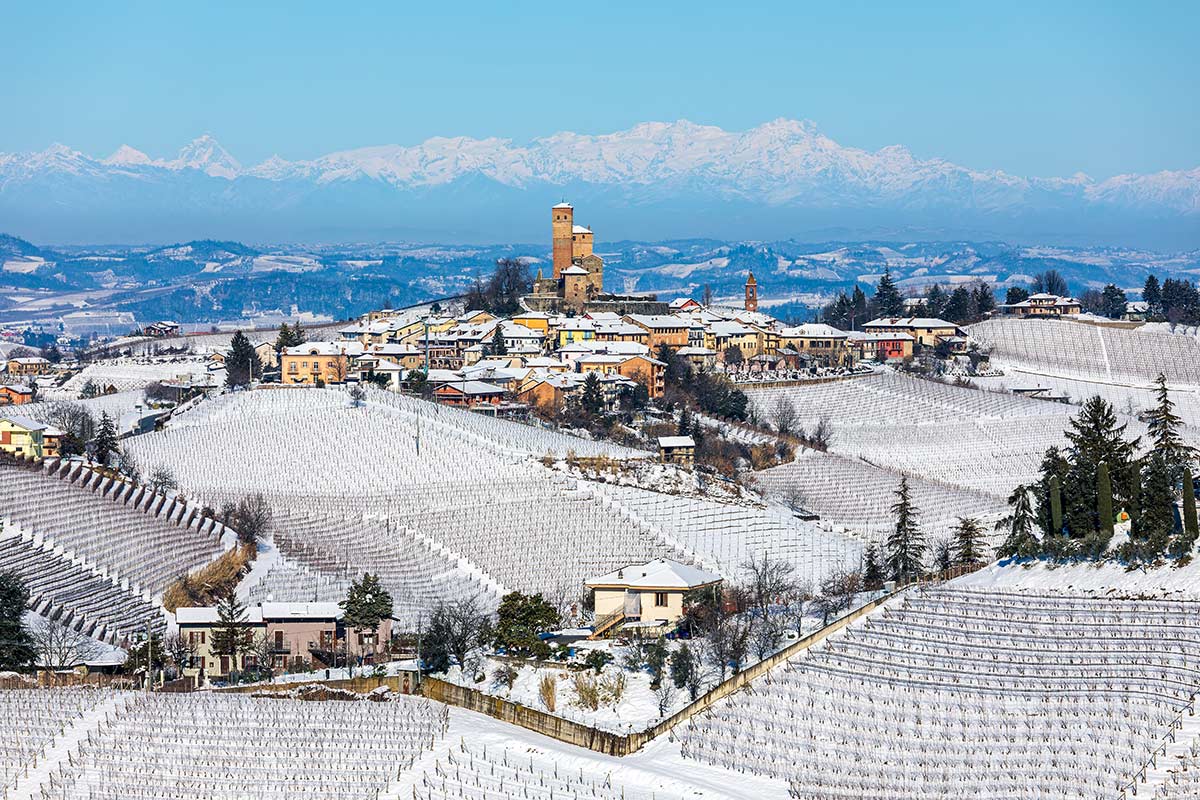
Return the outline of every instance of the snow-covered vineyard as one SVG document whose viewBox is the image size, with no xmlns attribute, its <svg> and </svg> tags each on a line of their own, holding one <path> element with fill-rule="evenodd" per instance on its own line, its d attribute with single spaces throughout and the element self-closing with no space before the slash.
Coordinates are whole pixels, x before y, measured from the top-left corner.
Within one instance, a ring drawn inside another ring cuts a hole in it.
<svg viewBox="0 0 1200 800">
<path fill-rule="evenodd" d="M 787 327 L 752 308 L 727 314 L 687 300 L 664 315 L 553 316 L 525 308 L 524 325 L 483 312 L 378 311 L 287 345 L 288 327 L 232 343 L 230 334 L 135 340 L 130 355 L 97 358 L 45 376 L 34 397 L 6 385 L 17 411 L 0 431 L 0 587 L 37 640 L 19 673 L 0 672 L 0 709 L 15 734 L 0 741 L 0 798 L 27 800 L 358 798 L 365 800 L 924 800 L 928 798 L 1177 800 L 1200 797 L 1200 562 L 1189 443 L 1200 444 L 1200 347 L 1193 336 L 1067 321 L 995 318 L 963 330 L 937 319 L 879 317 L 864 331 L 843 332 L 823 323 Z M 40 458 L 18 447 L 20 432 L 43 435 Z M 1112 403 L 1085 421 L 1082 404 L 1095 394 Z M 1166 543 L 1143 556 L 1150 529 Z M 1162 411 L 1167 390 L 1180 419 Z"/>
<path fill-rule="evenodd" d="M 1200 624 L 1195 603 L 1102 600 L 946 588 L 912 592 L 761 681 L 686 725 L 681 734 L 685 755 L 727 767 L 772 775 L 788 782 L 798 797 L 843 798 L 1009 797 L 1018 798 L 1115 798 L 1136 776 L 1165 737 L 1175 738 L 1177 721 L 1193 712 L 1200 659 Z M 1189 720 L 1186 731 L 1194 737 L 1197 726 Z"/>
<path fill-rule="evenodd" d="M 858 563 L 862 545 L 851 536 L 798 520 L 782 506 L 743 505 L 664 495 L 634 487 L 601 484 L 565 476 L 542 465 L 542 459 L 567 457 L 646 458 L 648 454 L 602 442 L 595 442 L 375 390 L 357 407 L 342 390 L 300 389 L 233 394 L 209 402 L 172 420 L 164 431 L 130 439 L 129 446 L 141 464 L 171 464 L 183 493 L 215 507 L 250 492 L 262 492 L 275 510 L 275 541 L 282 554 L 315 575 L 332 578 L 377 571 L 392 591 L 403 620 L 413 618 L 437 600 L 482 595 L 495 599 L 509 590 L 542 591 L 575 599 L 584 578 L 664 555 L 702 564 L 732 578 L 751 554 L 765 552 L 793 563 L 813 583 L 835 569 Z M 312 599 L 312 584 L 301 581 L 293 588 L 281 581 L 269 592 L 277 599 Z"/>
</svg>

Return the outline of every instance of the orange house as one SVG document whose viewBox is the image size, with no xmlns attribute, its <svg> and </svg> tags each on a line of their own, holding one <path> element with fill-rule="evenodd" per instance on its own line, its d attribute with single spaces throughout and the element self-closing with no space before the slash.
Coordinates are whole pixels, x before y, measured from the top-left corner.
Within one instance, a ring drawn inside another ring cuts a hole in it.
<svg viewBox="0 0 1200 800">
<path fill-rule="evenodd" d="M 0 387 L 0 406 L 9 405 L 19 405 L 31 402 L 35 399 L 34 391 L 31 387 L 23 385 L 4 385 Z"/>
<path fill-rule="evenodd" d="M 690 322 L 678 317 L 667 315 L 626 315 L 625 320 L 646 330 L 648 335 L 646 343 L 653 352 L 661 345 L 665 344 L 673 349 L 687 346 Z"/>
</svg>

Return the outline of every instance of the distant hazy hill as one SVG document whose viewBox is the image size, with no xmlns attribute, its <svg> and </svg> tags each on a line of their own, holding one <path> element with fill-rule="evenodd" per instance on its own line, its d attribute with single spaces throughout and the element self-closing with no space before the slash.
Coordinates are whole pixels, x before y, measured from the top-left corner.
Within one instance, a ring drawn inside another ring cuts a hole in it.
<svg viewBox="0 0 1200 800">
<path fill-rule="evenodd" d="M 306 162 L 277 158 L 246 168 L 209 135 L 196 139 L 171 160 L 155 159 L 126 145 L 106 159 L 95 159 L 59 144 L 39 153 L 0 154 L 0 213 L 9 229 L 45 241 L 166 241 L 206 236 L 257 241 L 414 240 L 451 242 L 532 241 L 543 239 L 548 206 L 565 196 L 576 204 L 580 221 L 596 228 L 599 241 L 704 236 L 729 239 L 1003 239 L 1075 244 L 1121 243 L 1170 249 L 1200 246 L 1200 169 L 1094 180 L 1081 174 L 1065 178 L 1027 178 L 996 171 L 978 171 L 939 159 L 920 160 L 901 145 L 870 152 L 837 144 L 809 123 L 778 120 L 741 133 L 686 122 L 648 123 L 604 136 L 560 133 L 522 145 L 503 139 L 434 138 L 414 146 L 385 145 L 334 153 Z"/>
</svg>

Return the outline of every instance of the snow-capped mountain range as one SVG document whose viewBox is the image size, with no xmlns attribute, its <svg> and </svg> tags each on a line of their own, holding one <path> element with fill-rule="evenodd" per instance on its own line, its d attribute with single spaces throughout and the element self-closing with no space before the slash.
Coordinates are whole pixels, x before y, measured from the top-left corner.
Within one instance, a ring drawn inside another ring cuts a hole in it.
<svg viewBox="0 0 1200 800">
<path fill-rule="evenodd" d="M 58 144 L 38 153 L 0 154 L 0 214 L 33 225 L 15 231 L 51 241 L 165 239 L 199 236 L 302 239 L 356 236 L 511 240 L 544 234 L 543 208 L 567 195 L 604 238 L 708 236 L 803 236 L 816 231 L 864 232 L 930 230 L 930 234 L 1071 241 L 1102 240 L 1134 233 L 1141 243 L 1168 246 L 1200 244 L 1200 168 L 1095 180 L 1083 174 L 1062 178 L 1033 178 L 972 169 L 940 159 L 920 159 L 898 144 L 872 152 L 838 144 L 809 123 L 780 119 L 740 133 L 688 122 L 646 123 L 608 135 L 560 133 L 522 145 L 505 139 L 433 138 L 414 146 L 386 145 L 336 152 L 312 160 L 292 161 L 277 157 L 245 167 L 209 135 L 199 137 L 172 159 L 154 158 L 126 144 L 102 160 Z"/>
</svg>

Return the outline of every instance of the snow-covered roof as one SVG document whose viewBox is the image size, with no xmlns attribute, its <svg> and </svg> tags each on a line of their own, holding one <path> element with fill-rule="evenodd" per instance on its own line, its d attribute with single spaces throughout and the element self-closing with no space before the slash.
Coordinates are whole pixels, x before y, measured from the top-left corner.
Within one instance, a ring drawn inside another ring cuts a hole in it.
<svg viewBox="0 0 1200 800">
<path fill-rule="evenodd" d="M 910 335 L 901 331 L 873 333 L 867 333 L 859 331 L 850 331 L 847 334 L 850 339 L 856 341 L 913 341 L 913 337 Z"/>
<path fill-rule="evenodd" d="M 847 338 L 847 333 L 827 324 L 819 323 L 809 323 L 807 324 L 785 328 L 779 333 L 782 338 Z"/>
<path fill-rule="evenodd" d="M 564 201 L 560 203 L 553 206 L 552 208 L 557 209 L 572 209 L 573 207 L 571 204 Z"/>
<path fill-rule="evenodd" d="M 667 315 L 642 315 L 634 314 L 628 317 L 635 323 L 644 327 L 651 328 L 680 328 L 687 327 L 689 323 L 688 321 L 679 317 Z"/>
<path fill-rule="evenodd" d="M 14 425 L 25 429 L 32 432 L 41 431 L 45 431 L 48 426 L 24 416 L 18 415 L 5 415 L 0 417 L 0 420 L 6 421 Z"/>
<path fill-rule="evenodd" d="M 659 446 L 664 448 L 687 447 L 695 447 L 695 442 L 693 438 L 689 436 L 660 436 L 657 440 Z"/>
<path fill-rule="evenodd" d="M 683 356 L 716 356 L 716 351 L 705 347 L 689 346 L 679 348 L 676 352 L 676 355 Z"/>
<path fill-rule="evenodd" d="M 181 625 L 190 624 L 210 625 L 219 622 L 218 608 L 214 607 L 178 607 L 175 612 L 176 623 Z M 252 624 L 258 624 L 263 622 L 262 609 L 256 606 L 246 609 L 241 622 Z"/>
<path fill-rule="evenodd" d="M 582 226 L 578 225 L 574 225 L 572 230 L 573 234 L 591 234 L 592 232 L 589 228 Z"/>
<path fill-rule="evenodd" d="M 263 602 L 258 610 L 263 620 L 278 620 L 320 618 L 325 619 L 341 619 L 343 611 L 337 602 Z"/>
<path fill-rule="evenodd" d="M 685 590 L 713 584 L 722 581 L 721 576 L 698 568 L 663 559 L 656 559 L 645 564 L 631 565 L 599 577 L 586 580 L 585 585 L 591 587 L 602 587 L 648 589 L 670 589 Z"/>
<path fill-rule="evenodd" d="M 898 318 L 878 318 L 869 322 L 865 323 L 864 327 L 923 328 L 956 328 L 956 324 L 937 318 L 900 317 Z"/>
<path fill-rule="evenodd" d="M 561 275 L 587 275 L 589 271 L 577 265 L 573 265 L 561 271 Z"/>
</svg>

